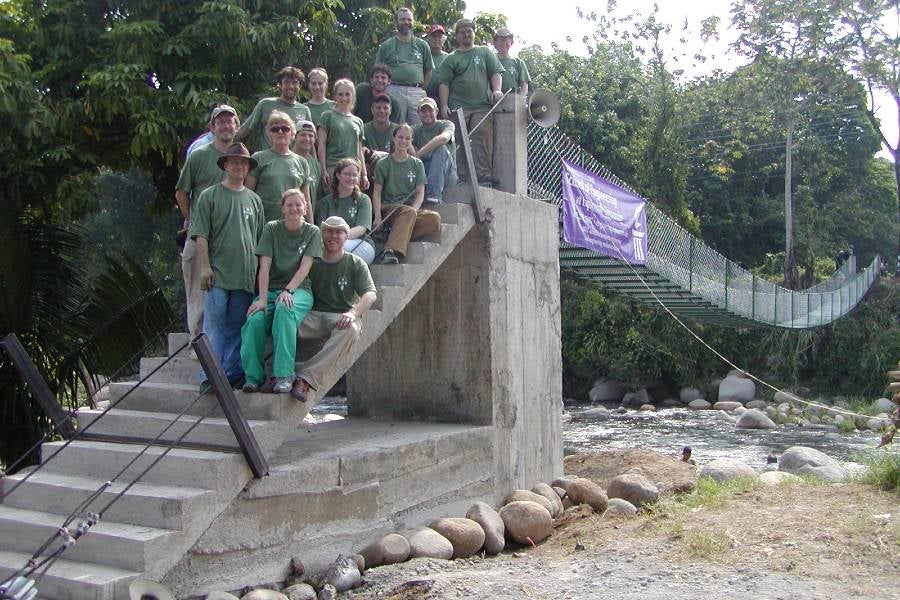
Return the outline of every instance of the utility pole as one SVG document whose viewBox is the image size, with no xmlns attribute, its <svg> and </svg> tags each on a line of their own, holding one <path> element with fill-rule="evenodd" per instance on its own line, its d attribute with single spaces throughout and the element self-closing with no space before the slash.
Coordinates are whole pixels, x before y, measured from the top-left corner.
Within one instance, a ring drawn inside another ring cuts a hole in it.
<svg viewBox="0 0 900 600">
<path fill-rule="evenodd" d="M 792 144 L 794 115 L 788 117 L 787 126 L 786 151 L 785 184 L 785 222 L 786 248 L 784 262 L 784 279 L 785 287 L 793 290 L 795 286 L 794 275 L 794 256 L 793 233 L 792 202 Z"/>
</svg>

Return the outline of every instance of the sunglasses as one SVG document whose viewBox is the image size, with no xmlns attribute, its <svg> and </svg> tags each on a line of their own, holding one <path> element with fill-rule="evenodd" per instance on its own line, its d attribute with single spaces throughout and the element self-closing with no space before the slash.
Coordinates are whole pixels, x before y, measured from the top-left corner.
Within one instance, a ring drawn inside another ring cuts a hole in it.
<svg viewBox="0 0 900 600">
<path fill-rule="evenodd" d="M 275 133 L 289 133 L 292 129 L 288 126 L 274 126 L 270 128 L 270 132 Z"/>
</svg>

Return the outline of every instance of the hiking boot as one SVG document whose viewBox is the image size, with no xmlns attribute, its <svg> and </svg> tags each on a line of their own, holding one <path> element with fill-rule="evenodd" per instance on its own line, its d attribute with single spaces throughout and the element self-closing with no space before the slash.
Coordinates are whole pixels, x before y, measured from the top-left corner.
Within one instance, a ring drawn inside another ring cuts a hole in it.
<svg viewBox="0 0 900 600">
<path fill-rule="evenodd" d="M 382 254 L 378 261 L 378 264 L 387 265 L 395 265 L 399 263 L 399 261 L 395 253 L 392 249 L 385 249 Z"/>
<path fill-rule="evenodd" d="M 275 383 L 273 389 L 273 393 L 278 394 L 282 394 L 291 392 L 292 388 L 292 381 L 290 377 L 280 377 L 275 379 Z"/>
<path fill-rule="evenodd" d="M 310 388 L 308 382 L 299 377 L 294 383 L 290 391 L 292 396 L 297 400 L 304 403 L 306 402 L 308 393 Z"/>
<path fill-rule="evenodd" d="M 248 381 L 243 384 L 242 391 L 244 393 L 259 393 L 259 385 Z"/>
</svg>

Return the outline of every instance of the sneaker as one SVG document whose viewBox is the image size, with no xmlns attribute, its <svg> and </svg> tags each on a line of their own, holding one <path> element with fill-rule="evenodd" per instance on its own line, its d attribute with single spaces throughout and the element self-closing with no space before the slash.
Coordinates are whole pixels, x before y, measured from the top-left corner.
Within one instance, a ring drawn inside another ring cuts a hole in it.
<svg viewBox="0 0 900 600">
<path fill-rule="evenodd" d="M 436 204 L 440 204 L 442 200 L 440 199 L 442 198 L 434 197 L 429 197 L 424 201 L 427 203 Z"/>
<path fill-rule="evenodd" d="M 259 393 L 259 385 L 248 381 L 243 384 L 242 391 L 244 393 Z"/>
<path fill-rule="evenodd" d="M 298 378 L 294 383 L 290 391 L 292 396 L 297 400 L 304 403 L 306 402 L 309 389 L 309 384 L 303 378 Z"/>
<path fill-rule="evenodd" d="M 290 377 L 280 377 L 275 379 L 275 383 L 273 389 L 273 393 L 278 394 L 282 394 L 291 392 L 292 388 L 292 381 Z"/>
<path fill-rule="evenodd" d="M 378 259 L 378 264 L 387 265 L 394 265 L 400 263 L 395 253 L 392 249 L 385 249 L 382 254 L 379 260 Z"/>
<path fill-rule="evenodd" d="M 242 374 L 234 378 L 228 380 L 233 390 L 238 390 L 242 389 L 245 383 L 245 378 Z"/>
<path fill-rule="evenodd" d="M 273 393 L 275 383 L 275 379 L 272 377 L 268 377 L 266 382 L 261 385 L 260 389 L 260 393 L 270 394 Z"/>
</svg>

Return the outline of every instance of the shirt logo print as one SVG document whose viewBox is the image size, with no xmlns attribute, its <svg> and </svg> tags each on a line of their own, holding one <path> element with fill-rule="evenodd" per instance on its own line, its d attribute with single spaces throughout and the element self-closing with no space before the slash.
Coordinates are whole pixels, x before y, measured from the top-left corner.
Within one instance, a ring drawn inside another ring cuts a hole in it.
<svg viewBox="0 0 900 600">
<path fill-rule="evenodd" d="M 295 179 L 299 179 L 301 178 L 301 174 L 297 168 L 292 166 L 291 170 L 291 174 Z"/>
<path fill-rule="evenodd" d="M 341 291 L 343 291 L 348 284 L 348 280 L 346 276 L 342 275 L 343 276 L 340 276 L 337 282 L 338 286 Z"/>
<path fill-rule="evenodd" d="M 481 57 L 477 56 L 476 55 L 473 59 L 473 63 L 476 65 L 481 65 L 482 61 Z"/>
<path fill-rule="evenodd" d="M 357 213 L 357 207 L 355 206 L 351 206 L 348 210 L 348 215 L 351 219 L 355 219 L 355 217 Z"/>
<path fill-rule="evenodd" d="M 422 59 L 421 54 L 418 50 L 414 50 L 412 53 L 413 59 L 417 61 Z"/>
<path fill-rule="evenodd" d="M 298 254 L 301 255 L 303 254 L 307 245 L 306 243 L 303 243 L 299 245 L 297 249 Z"/>
<path fill-rule="evenodd" d="M 245 220 L 249 220 L 253 214 L 253 209 L 250 207 L 246 206 L 242 208 L 242 213 L 245 219 Z"/>
<path fill-rule="evenodd" d="M 408 171 L 407 176 L 408 181 L 411 183 L 415 182 L 416 177 L 415 173 L 411 171 Z"/>
</svg>

